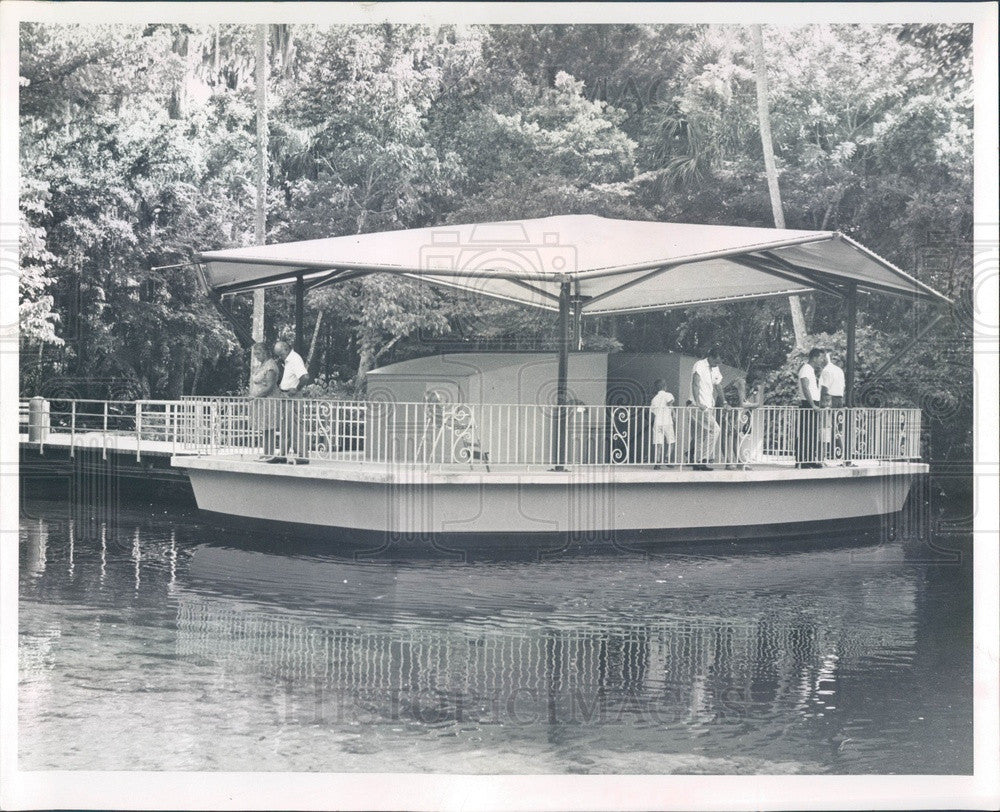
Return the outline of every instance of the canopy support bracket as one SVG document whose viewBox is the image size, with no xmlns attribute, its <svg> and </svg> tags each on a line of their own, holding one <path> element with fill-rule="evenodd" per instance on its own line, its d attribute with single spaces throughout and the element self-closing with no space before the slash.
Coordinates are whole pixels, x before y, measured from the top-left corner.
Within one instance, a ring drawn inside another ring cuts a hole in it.
<svg viewBox="0 0 1000 812">
<path fill-rule="evenodd" d="M 362 277 L 369 275 L 369 271 L 361 271 L 341 270 L 333 273 L 327 276 L 309 283 L 306 286 L 306 292 L 319 288 L 347 282 Z"/>
<path fill-rule="evenodd" d="M 217 285 L 212 289 L 219 294 L 231 294 L 249 291 L 271 284 L 275 284 L 288 279 L 288 272 L 282 273 L 256 279 L 251 282 L 237 282 Z M 301 277 L 303 273 L 306 269 L 299 269 L 292 281 Z"/>
<path fill-rule="evenodd" d="M 788 272 L 800 275 L 814 285 L 817 289 L 845 299 L 848 294 L 847 289 L 852 282 L 845 283 L 818 270 L 794 263 L 769 251 L 764 251 L 760 255 L 780 268 Z"/>
<path fill-rule="evenodd" d="M 748 255 L 739 257 L 731 257 L 730 261 L 772 276 L 835 296 L 840 297 L 844 295 L 841 291 L 821 280 L 811 277 L 797 268 L 773 267 L 779 264 L 773 257 L 757 257 Z"/>
<path fill-rule="evenodd" d="M 551 293 L 543 289 L 530 284 L 522 280 L 516 279 L 511 279 L 510 282 L 522 288 L 530 291 L 544 298 L 557 303 L 560 300 L 558 296 Z"/>
<path fill-rule="evenodd" d="M 318 279 L 312 280 L 306 285 L 306 290 L 309 291 L 321 286 L 334 283 L 340 280 L 346 272 L 340 269 L 334 269 L 325 276 Z"/>
<path fill-rule="evenodd" d="M 784 267 L 809 279 L 811 285 L 813 280 L 824 282 L 831 287 L 837 284 L 849 285 L 853 283 L 865 291 L 907 298 L 911 298 L 913 293 L 894 288 L 871 280 L 849 279 L 839 278 L 827 272 L 794 264 L 782 258 L 775 256 L 769 252 L 764 252 Z M 833 295 L 846 296 L 844 292 L 837 291 Z M 821 289 L 817 284 L 813 286 Z"/>
<path fill-rule="evenodd" d="M 591 305 L 608 298 L 614 296 L 623 291 L 643 283 L 663 273 L 679 266 L 679 264 L 669 264 L 657 268 L 637 278 L 624 283 L 587 299 L 583 307 Z M 579 285 L 579 278 L 577 278 L 577 285 Z"/>
<path fill-rule="evenodd" d="M 251 333 L 239 320 L 222 300 L 221 295 L 214 292 L 210 292 L 209 297 L 216 309 L 219 313 L 229 325 L 235 335 L 242 349 L 247 349 L 253 346 L 254 342 Z"/>
</svg>

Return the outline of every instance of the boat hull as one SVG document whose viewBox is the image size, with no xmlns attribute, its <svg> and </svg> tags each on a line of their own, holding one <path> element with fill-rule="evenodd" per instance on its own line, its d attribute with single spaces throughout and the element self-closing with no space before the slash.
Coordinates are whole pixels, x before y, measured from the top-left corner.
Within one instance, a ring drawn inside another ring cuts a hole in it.
<svg viewBox="0 0 1000 812">
<path fill-rule="evenodd" d="M 172 463 L 187 470 L 200 509 L 239 526 L 371 543 L 458 538 L 522 543 L 526 537 L 624 545 L 646 541 L 702 541 L 841 534 L 871 528 L 902 509 L 914 477 L 927 472 L 926 464 L 898 463 L 801 470 L 788 468 L 750 471 L 654 471 L 650 469 L 581 468 L 570 472 L 469 472 L 455 473 L 379 470 L 337 465 L 278 466 L 233 459 L 177 457 Z"/>
</svg>

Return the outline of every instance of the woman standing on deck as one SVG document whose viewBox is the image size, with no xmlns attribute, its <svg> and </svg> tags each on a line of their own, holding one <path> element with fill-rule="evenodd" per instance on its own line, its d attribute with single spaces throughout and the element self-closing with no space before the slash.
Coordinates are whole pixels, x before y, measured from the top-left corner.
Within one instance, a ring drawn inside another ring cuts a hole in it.
<svg viewBox="0 0 1000 812">
<path fill-rule="evenodd" d="M 277 422 L 277 410 L 278 404 L 271 399 L 278 397 L 278 364 L 265 343 L 257 341 L 252 348 L 252 358 L 254 366 L 251 376 L 249 395 L 253 400 L 252 407 L 252 419 L 255 434 L 260 433 L 263 439 L 263 451 L 266 458 L 273 456 L 275 449 L 275 433 Z"/>
</svg>

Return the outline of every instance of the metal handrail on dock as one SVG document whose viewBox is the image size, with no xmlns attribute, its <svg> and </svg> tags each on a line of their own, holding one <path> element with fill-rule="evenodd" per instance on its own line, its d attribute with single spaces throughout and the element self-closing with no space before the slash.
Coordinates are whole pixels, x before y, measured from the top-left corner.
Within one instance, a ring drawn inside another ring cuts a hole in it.
<svg viewBox="0 0 1000 812">
<path fill-rule="evenodd" d="M 103 459 L 109 452 L 134 453 L 138 462 L 144 454 L 172 455 L 183 452 L 190 441 L 197 436 L 196 426 L 200 417 L 197 406 L 193 403 L 171 400 L 150 400 L 45 399 L 35 398 L 20 402 L 21 442 L 34 446 L 44 453 L 46 446 L 67 448 L 72 458 L 78 448 L 100 448 Z"/>
<path fill-rule="evenodd" d="M 837 408 L 818 411 L 789 406 L 765 406 L 703 410 L 696 407 L 670 407 L 655 415 L 648 406 L 610 405 L 482 404 L 452 403 L 433 398 L 412 403 L 296 398 L 207 397 L 178 400 L 107 401 L 80 399 L 21 400 L 22 442 L 43 451 L 47 445 L 67 448 L 71 457 L 79 447 L 100 448 L 103 458 L 110 452 L 172 456 L 180 454 L 253 456 L 273 453 L 329 462 L 485 470 L 563 465 L 604 467 L 660 465 L 675 468 L 708 462 L 739 466 L 760 463 L 830 464 L 861 460 L 883 462 L 921 459 L 921 412 L 913 408 Z"/>
</svg>

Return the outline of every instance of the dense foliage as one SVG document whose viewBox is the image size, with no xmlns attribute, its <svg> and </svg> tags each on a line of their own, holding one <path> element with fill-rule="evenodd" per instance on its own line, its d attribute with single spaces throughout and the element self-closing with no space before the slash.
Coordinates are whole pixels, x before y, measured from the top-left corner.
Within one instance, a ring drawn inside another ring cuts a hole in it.
<svg viewBox="0 0 1000 812">
<path fill-rule="evenodd" d="M 772 225 L 757 122 L 753 63 L 747 30 L 733 26 L 522 26 L 428 28 L 385 26 L 271 28 L 268 240 L 277 241 L 456 222 L 578 213 L 709 223 Z M 163 396 L 239 390 L 245 379 L 246 358 L 229 327 L 204 297 L 191 267 L 154 268 L 186 262 L 194 250 L 246 245 L 253 240 L 255 115 L 251 26 L 57 26 L 25 24 L 21 37 L 22 389 L 32 392 Z M 959 301 L 955 316 L 911 353 L 893 375 L 865 391 L 882 402 L 919 403 L 930 410 L 937 459 L 971 459 L 971 32 L 968 26 L 817 26 L 766 31 L 773 135 L 788 228 L 839 229 Z M 309 295 L 306 305 L 311 371 L 330 392 L 361 387 L 368 368 L 442 346 L 545 346 L 552 338 L 552 318 L 512 306 L 429 289 L 393 278 L 369 278 Z M 691 350 L 720 339 L 731 361 L 766 379 L 774 400 L 793 397 L 787 372 L 797 363 L 786 304 L 763 302 L 587 321 L 585 346 Z M 874 296 L 861 307 L 861 380 L 914 334 L 922 317 L 904 303 Z M 809 326 L 817 341 L 842 342 L 842 303 L 819 294 L 806 302 Z M 270 337 L 288 330 L 293 306 L 288 291 L 268 292 L 267 329 Z M 249 323 L 248 296 L 229 304 Z"/>
</svg>

